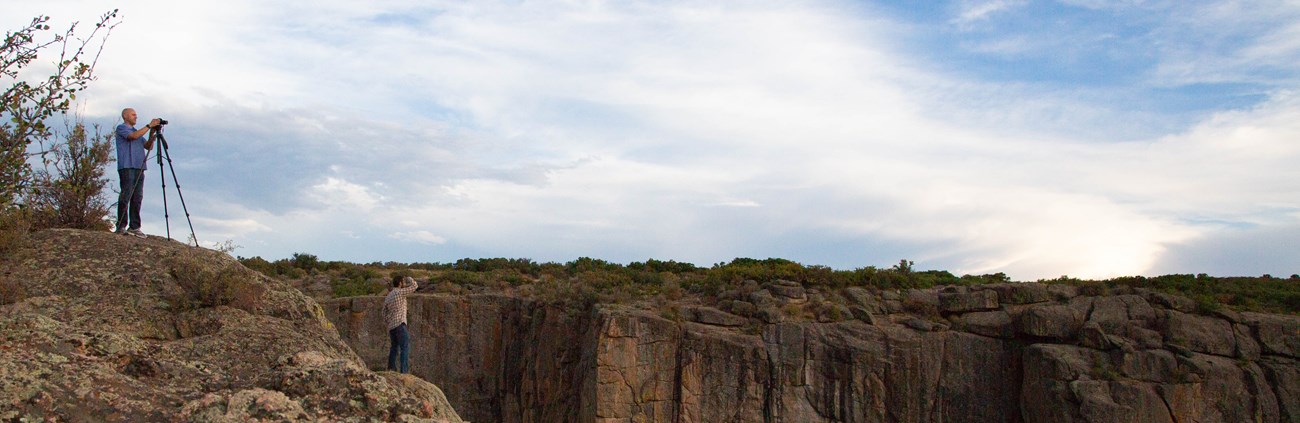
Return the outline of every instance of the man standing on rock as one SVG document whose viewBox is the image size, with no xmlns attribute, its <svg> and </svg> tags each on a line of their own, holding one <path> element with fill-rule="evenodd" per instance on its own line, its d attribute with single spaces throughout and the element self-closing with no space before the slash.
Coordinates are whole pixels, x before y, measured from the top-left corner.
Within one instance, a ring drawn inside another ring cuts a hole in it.
<svg viewBox="0 0 1300 423">
<path fill-rule="evenodd" d="M 147 150 L 151 150 L 153 143 L 152 137 L 143 137 L 151 130 L 159 125 L 161 119 L 154 119 L 143 128 L 136 129 L 137 112 L 131 108 L 122 109 L 123 122 L 115 128 L 115 143 L 120 189 L 117 207 L 116 234 L 128 234 L 143 238 L 145 234 L 140 231 L 141 224 L 140 211 L 143 195 L 144 172 L 146 168 Z"/>
<path fill-rule="evenodd" d="M 390 349 L 387 369 L 391 371 L 398 370 L 397 361 L 400 351 L 400 373 L 409 373 L 409 334 L 407 322 L 407 301 L 406 296 L 414 292 L 418 287 L 418 283 L 412 278 L 408 276 L 403 277 L 395 275 L 392 280 L 392 287 L 385 297 L 383 305 L 383 315 L 386 322 L 390 338 Z"/>
</svg>

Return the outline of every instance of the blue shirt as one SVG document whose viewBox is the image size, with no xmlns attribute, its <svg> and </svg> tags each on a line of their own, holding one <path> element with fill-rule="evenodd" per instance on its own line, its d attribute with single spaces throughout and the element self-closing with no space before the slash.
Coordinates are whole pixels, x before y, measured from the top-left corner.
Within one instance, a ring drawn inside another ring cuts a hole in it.
<svg viewBox="0 0 1300 423">
<path fill-rule="evenodd" d="M 117 169 L 147 169 L 146 152 L 144 145 L 147 135 L 143 136 L 134 140 L 129 139 L 129 135 L 135 132 L 137 128 L 123 123 L 117 126 L 115 132 L 115 142 L 117 154 Z"/>
</svg>

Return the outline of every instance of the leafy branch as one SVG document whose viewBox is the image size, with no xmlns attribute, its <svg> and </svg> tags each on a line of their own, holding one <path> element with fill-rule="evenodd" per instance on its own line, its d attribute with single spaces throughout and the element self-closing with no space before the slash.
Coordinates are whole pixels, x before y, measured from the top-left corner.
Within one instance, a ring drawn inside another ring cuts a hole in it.
<svg viewBox="0 0 1300 423">
<path fill-rule="evenodd" d="M 0 209 L 7 208 L 26 185 L 31 184 L 31 170 L 26 164 L 28 146 L 35 142 L 40 143 L 42 151 L 32 154 L 46 156 L 45 141 L 52 137 L 52 129 L 46 124 L 46 120 L 69 109 L 78 92 L 85 90 L 94 79 L 94 70 L 109 34 L 119 23 L 116 9 L 102 15 L 85 38 L 76 36 L 78 23 L 71 24 L 67 30 L 48 39 L 43 35 L 51 29 L 48 16 L 38 16 L 25 26 L 13 32 L 6 32 L 0 51 L 0 87 L 10 80 L 0 97 L 0 157 Z M 47 78 L 27 79 L 24 74 L 43 52 L 57 49 L 59 56 Z"/>
</svg>

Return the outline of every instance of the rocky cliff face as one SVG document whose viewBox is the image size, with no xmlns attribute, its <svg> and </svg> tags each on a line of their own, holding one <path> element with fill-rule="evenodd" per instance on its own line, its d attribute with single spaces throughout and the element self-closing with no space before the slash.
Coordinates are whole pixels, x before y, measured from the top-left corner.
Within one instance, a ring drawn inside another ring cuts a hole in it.
<svg viewBox="0 0 1300 423">
<path fill-rule="evenodd" d="M 581 313 L 501 295 L 414 295 L 410 301 L 410 324 L 413 335 L 413 373 L 446 388 L 449 401 L 471 421 L 520 422 L 1300 422 L 1300 317 L 1247 313 L 1196 314 L 1194 304 L 1183 298 L 1139 290 L 1122 295 L 1082 296 L 1072 287 L 1028 283 L 875 293 L 855 287 L 836 293 L 811 293 L 791 284 L 774 284 L 748 292 L 728 292 L 716 307 L 693 306 L 671 320 L 661 313 L 622 306 L 602 306 Z M 380 317 L 380 297 L 360 297 L 324 302 L 325 314 L 371 368 L 385 367 L 388 341 Z M 842 296 L 839 307 L 810 321 L 785 315 L 813 295 Z"/>
<path fill-rule="evenodd" d="M 139 239 L 100 232 L 53 230 L 34 234 L 24 247 L 0 260 L 0 287 L 5 295 L 0 303 L 0 421 L 232 421 L 461 421 L 437 387 L 410 375 L 371 372 L 340 338 L 318 304 L 290 287 L 244 268 L 227 255 L 158 238 Z"/>
</svg>

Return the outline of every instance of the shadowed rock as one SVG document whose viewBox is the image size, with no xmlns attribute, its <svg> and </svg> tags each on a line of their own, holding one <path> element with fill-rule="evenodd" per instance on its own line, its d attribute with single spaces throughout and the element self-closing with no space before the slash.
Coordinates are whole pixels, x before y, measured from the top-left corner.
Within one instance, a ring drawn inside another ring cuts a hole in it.
<svg viewBox="0 0 1300 423">
<path fill-rule="evenodd" d="M 875 324 L 854 320 L 825 323 L 781 314 L 769 290 L 732 294 L 781 317 L 734 327 L 705 322 L 730 319 L 697 306 L 684 321 L 667 320 L 652 310 L 606 304 L 578 311 L 505 295 L 417 295 L 411 299 L 413 338 L 416 346 L 415 373 L 447 388 L 448 399 L 470 420 L 510 422 L 703 422 L 726 421 L 797 422 L 1288 422 L 1300 414 L 1295 317 L 1252 313 L 1229 316 L 1186 315 L 1149 301 L 1150 295 L 1078 296 L 1077 290 L 1035 285 L 1025 291 L 997 287 L 998 309 L 985 311 L 946 311 L 944 316 L 889 313 L 889 302 L 939 306 L 941 289 L 871 292 L 867 290 L 819 293 L 827 299 L 842 297 L 850 313 L 861 313 Z M 387 340 L 378 317 L 380 297 L 360 297 L 326 302 L 326 313 L 372 369 L 384 366 Z M 981 293 L 954 289 L 946 294 Z M 873 302 L 882 314 L 870 316 Z M 990 306 L 979 299 L 977 309 Z"/>
</svg>

